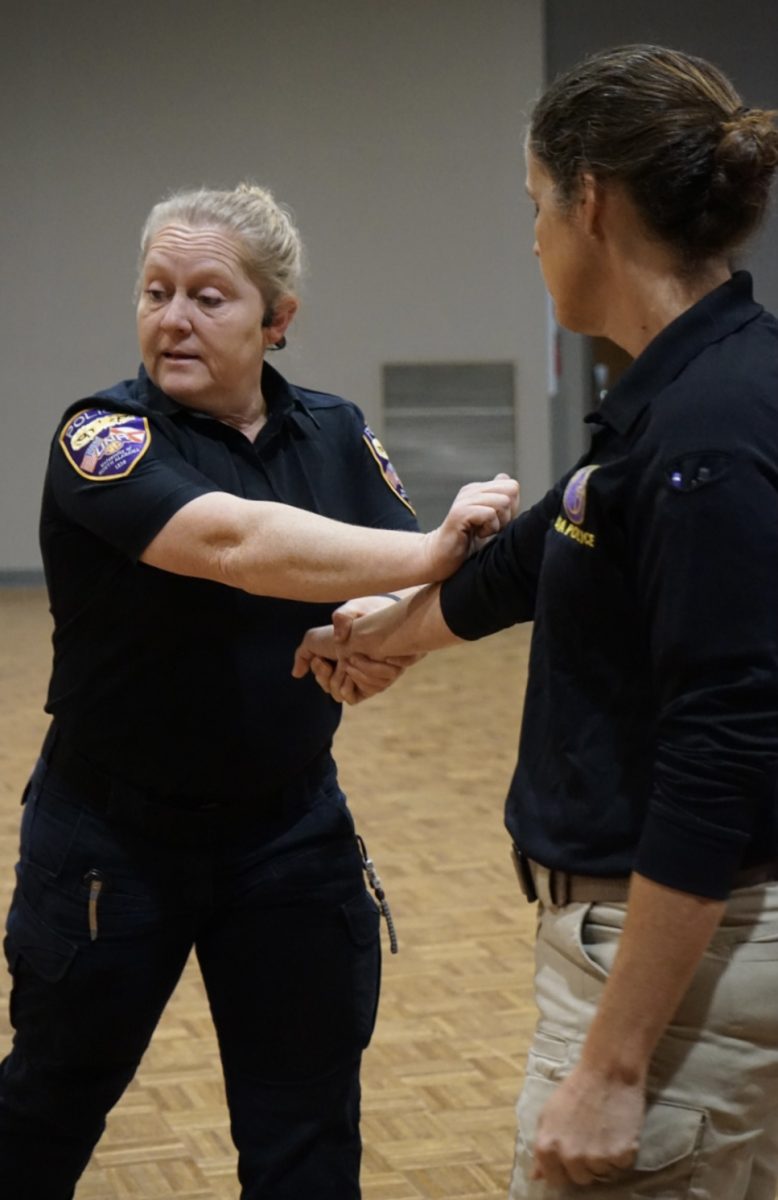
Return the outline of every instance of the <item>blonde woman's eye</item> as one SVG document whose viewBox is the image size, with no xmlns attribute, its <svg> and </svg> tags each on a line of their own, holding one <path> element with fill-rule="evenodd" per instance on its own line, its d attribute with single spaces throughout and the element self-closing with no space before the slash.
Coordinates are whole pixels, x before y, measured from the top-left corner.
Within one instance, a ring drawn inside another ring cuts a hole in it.
<svg viewBox="0 0 778 1200">
<path fill-rule="evenodd" d="M 161 302 L 165 297 L 165 293 L 163 289 L 156 287 L 147 287 L 145 290 L 145 294 L 152 302 Z"/>
<path fill-rule="evenodd" d="M 207 308 L 213 309 L 219 307 L 223 302 L 223 298 L 218 295 L 207 293 L 203 293 L 198 296 L 198 299 L 201 304 Z"/>
</svg>

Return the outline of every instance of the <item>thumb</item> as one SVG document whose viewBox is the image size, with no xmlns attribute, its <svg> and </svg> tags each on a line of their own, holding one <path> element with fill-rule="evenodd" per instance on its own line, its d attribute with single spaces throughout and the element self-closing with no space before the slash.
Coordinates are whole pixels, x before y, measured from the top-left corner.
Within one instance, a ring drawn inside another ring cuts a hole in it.
<svg viewBox="0 0 778 1200">
<path fill-rule="evenodd" d="M 347 643 L 350 637 L 354 620 L 354 616 L 349 614 L 341 609 L 337 609 L 332 613 L 333 632 L 334 640 L 339 643 Z"/>
</svg>

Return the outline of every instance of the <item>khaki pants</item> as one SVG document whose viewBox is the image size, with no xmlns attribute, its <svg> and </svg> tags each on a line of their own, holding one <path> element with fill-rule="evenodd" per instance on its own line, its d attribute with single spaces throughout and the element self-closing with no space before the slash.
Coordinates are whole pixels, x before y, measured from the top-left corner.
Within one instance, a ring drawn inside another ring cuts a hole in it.
<svg viewBox="0 0 778 1200">
<path fill-rule="evenodd" d="M 631 1200 L 638 1197 L 656 1200 L 775 1200 L 778 1169 L 778 883 L 734 891 L 723 919 L 674 1018 L 656 1048 L 649 1076 L 648 1109 L 636 1165 L 610 1182 L 559 1188 L 530 1180 L 534 1134 L 541 1109 L 555 1087 L 574 1067 L 614 959 L 626 912 L 626 904 L 573 904 L 560 908 L 540 906 L 536 959 L 536 997 L 540 1015 L 517 1108 L 519 1128 L 510 1200 Z"/>
</svg>

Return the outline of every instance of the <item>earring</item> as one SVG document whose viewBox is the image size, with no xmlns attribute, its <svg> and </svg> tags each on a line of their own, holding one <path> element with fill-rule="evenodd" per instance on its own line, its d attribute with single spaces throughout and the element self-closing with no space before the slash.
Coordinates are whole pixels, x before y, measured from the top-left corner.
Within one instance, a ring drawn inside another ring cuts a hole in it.
<svg viewBox="0 0 778 1200">
<path fill-rule="evenodd" d="M 278 351 L 282 350 L 286 347 L 287 343 L 285 336 L 282 336 L 278 341 L 270 345 L 268 348 L 271 351 Z"/>
</svg>

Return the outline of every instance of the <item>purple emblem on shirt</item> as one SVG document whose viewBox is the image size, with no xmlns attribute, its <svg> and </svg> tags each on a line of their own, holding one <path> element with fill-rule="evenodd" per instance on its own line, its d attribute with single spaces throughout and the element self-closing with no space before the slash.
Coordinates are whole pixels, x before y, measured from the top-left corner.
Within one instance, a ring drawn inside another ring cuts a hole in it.
<svg viewBox="0 0 778 1200">
<path fill-rule="evenodd" d="M 114 413 L 99 409 L 85 409 L 75 414 L 61 431 L 59 442 L 66 457 L 75 470 L 84 477 L 96 481 L 114 480 L 127 477 L 150 446 L 151 434 L 147 419 L 138 415 Z"/>
<path fill-rule="evenodd" d="M 563 507 L 568 518 L 574 525 L 581 525 L 584 519 L 586 504 L 586 490 L 589 477 L 597 468 L 597 463 L 589 466 L 581 468 L 572 475 L 565 489 L 563 497 Z"/>
</svg>

